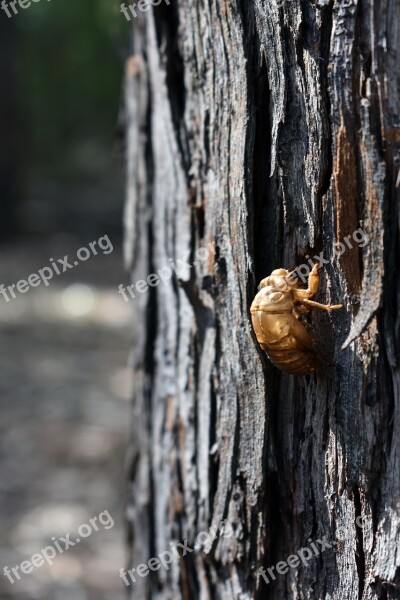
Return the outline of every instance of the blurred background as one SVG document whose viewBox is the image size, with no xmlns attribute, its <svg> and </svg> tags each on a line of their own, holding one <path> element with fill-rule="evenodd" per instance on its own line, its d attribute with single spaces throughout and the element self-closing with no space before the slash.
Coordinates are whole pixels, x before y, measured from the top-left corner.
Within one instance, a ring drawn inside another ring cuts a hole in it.
<svg viewBox="0 0 400 600">
<path fill-rule="evenodd" d="M 124 61 L 129 49 L 129 27 L 115 0 L 86 0 L 82 2 L 38 0 L 23 10 L 17 3 L 18 14 L 8 18 L 6 10 L 0 10 L 0 192 L 2 205 L 0 247 L 0 283 L 7 287 L 48 266 L 50 258 L 76 257 L 77 250 L 106 235 L 114 251 L 94 255 L 53 279 L 7 301 L 0 295 L 1 410 L 0 453 L 0 599 L 106 600 L 126 597 L 118 571 L 124 564 L 124 460 L 129 437 L 130 402 L 132 385 L 129 364 L 133 307 L 117 293 L 119 283 L 128 283 L 121 255 L 122 239 L 123 179 L 121 99 Z M 116 524 L 107 530 L 101 527 L 74 547 L 55 557 L 52 567 L 45 564 L 11 584 L 2 569 L 16 566 L 68 532 L 74 540 L 78 527 L 107 509 Z"/>
</svg>

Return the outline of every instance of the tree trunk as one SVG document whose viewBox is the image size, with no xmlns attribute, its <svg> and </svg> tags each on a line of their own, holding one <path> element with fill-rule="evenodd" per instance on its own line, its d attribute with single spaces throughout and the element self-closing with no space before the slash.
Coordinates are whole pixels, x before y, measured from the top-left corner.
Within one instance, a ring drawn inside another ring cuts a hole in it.
<svg viewBox="0 0 400 600">
<path fill-rule="evenodd" d="M 400 319 L 398 172 L 400 160 L 400 0 L 320 0 L 316 2 L 293 0 L 171 0 L 133 19 L 133 53 L 126 70 L 127 165 L 126 252 L 135 286 L 131 290 L 136 311 L 133 362 L 135 374 L 131 478 L 128 506 L 131 588 L 134 598 L 222 600 L 264 598 L 400 599 Z M 277 268 L 307 264 L 310 259 L 324 262 L 317 301 L 344 304 L 344 309 L 331 314 L 315 310 L 310 319 L 323 364 L 314 374 L 296 377 L 274 368 L 255 340 L 249 310 L 260 280 Z M 192 550 L 199 532 L 216 532 L 210 544 L 202 537 L 201 547 L 166 566 L 135 568 L 186 540 Z M 148 284 L 136 283 L 158 273 Z M 233 530 L 220 527 L 225 519 Z"/>
</svg>

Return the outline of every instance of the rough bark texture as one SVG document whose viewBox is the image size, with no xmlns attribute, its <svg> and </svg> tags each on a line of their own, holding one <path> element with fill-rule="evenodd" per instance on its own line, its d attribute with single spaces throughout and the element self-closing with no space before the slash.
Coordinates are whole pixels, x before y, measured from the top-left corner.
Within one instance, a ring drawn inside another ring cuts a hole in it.
<svg viewBox="0 0 400 600">
<path fill-rule="evenodd" d="M 132 583 L 133 598 L 222 600 L 264 598 L 400 599 L 400 426 L 399 313 L 400 300 L 398 178 L 400 154 L 400 0 L 320 0 L 314 3 L 304 0 L 172 0 L 137 16 L 133 24 L 133 52 L 126 71 L 127 165 L 126 254 L 135 283 L 178 259 L 196 265 L 136 296 L 135 342 L 132 358 L 136 384 L 133 412 L 131 484 L 128 504 L 130 569 L 171 548 L 169 542 L 187 540 L 192 548 L 197 534 L 227 518 L 235 529 L 232 538 L 220 536 L 211 544 Z M 297 378 L 275 370 L 257 346 L 248 311 L 260 279 L 279 267 L 291 268 L 322 252 L 326 262 L 317 301 L 345 304 L 340 314 L 312 313 L 312 326 L 325 363 L 315 375 Z M 325 537 L 332 545 L 319 555 L 266 583 L 259 572 Z M 334 247 L 361 226 L 369 241 L 364 247 L 354 242 L 340 257 Z M 196 251 L 211 244 L 207 260 L 196 260 Z M 364 528 L 355 523 L 362 516 Z"/>
</svg>

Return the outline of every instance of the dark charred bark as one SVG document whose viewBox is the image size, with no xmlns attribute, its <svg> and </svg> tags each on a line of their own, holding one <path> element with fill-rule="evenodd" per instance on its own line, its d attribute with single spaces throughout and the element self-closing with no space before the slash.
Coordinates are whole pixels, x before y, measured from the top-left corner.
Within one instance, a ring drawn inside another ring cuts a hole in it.
<svg viewBox="0 0 400 600">
<path fill-rule="evenodd" d="M 341 599 L 400 599 L 400 532 L 399 207 L 400 119 L 400 0 L 375 3 L 371 0 L 307 1 L 173 0 L 139 16 L 134 23 L 134 52 L 126 67 L 126 111 L 128 122 L 126 252 L 134 283 L 180 260 L 192 265 L 141 294 L 135 289 L 136 314 L 133 365 L 135 375 L 132 442 L 133 464 L 129 499 L 130 569 L 170 549 L 170 543 L 186 541 L 193 548 L 197 534 L 228 519 L 234 532 L 147 576 L 135 578 L 133 598 L 170 599 L 332 598 Z M 248 313 L 259 280 L 278 267 L 291 268 L 319 255 L 325 259 L 318 301 L 345 304 L 345 310 L 331 314 L 313 312 L 312 325 L 324 365 L 307 378 L 284 375 L 273 367 L 257 345 Z M 275 565 L 324 538 L 331 544 L 313 558 L 266 583 L 258 569 Z M 198 248 L 206 248 L 207 260 L 197 258 Z"/>
</svg>

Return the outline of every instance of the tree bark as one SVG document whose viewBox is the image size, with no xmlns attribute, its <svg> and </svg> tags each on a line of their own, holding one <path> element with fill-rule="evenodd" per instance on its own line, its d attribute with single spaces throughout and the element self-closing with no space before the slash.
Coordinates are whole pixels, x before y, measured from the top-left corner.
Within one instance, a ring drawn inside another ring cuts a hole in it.
<svg viewBox="0 0 400 600">
<path fill-rule="evenodd" d="M 213 542 L 142 577 L 136 574 L 131 587 L 134 598 L 221 600 L 264 598 L 400 599 L 400 345 L 399 211 L 400 115 L 400 0 L 319 0 L 314 3 L 304 0 L 172 0 L 141 14 L 133 21 L 133 51 L 126 68 L 127 161 L 126 254 L 134 284 L 180 260 L 189 264 L 161 282 L 132 289 L 135 296 L 135 338 L 132 359 L 135 381 L 128 516 L 131 569 L 185 540 L 192 549 L 199 534 L 227 519 L 233 528 L 233 536 L 218 534 Z M 325 259 L 318 301 L 344 304 L 344 309 L 331 314 L 314 311 L 311 324 L 324 363 L 315 374 L 299 377 L 284 374 L 272 366 L 256 342 L 248 312 L 260 280 L 277 267 L 292 268 L 320 255 Z M 280 574 L 277 564 L 313 544 L 312 557 Z M 353 233 L 361 228 L 367 244 L 356 242 Z"/>
</svg>

